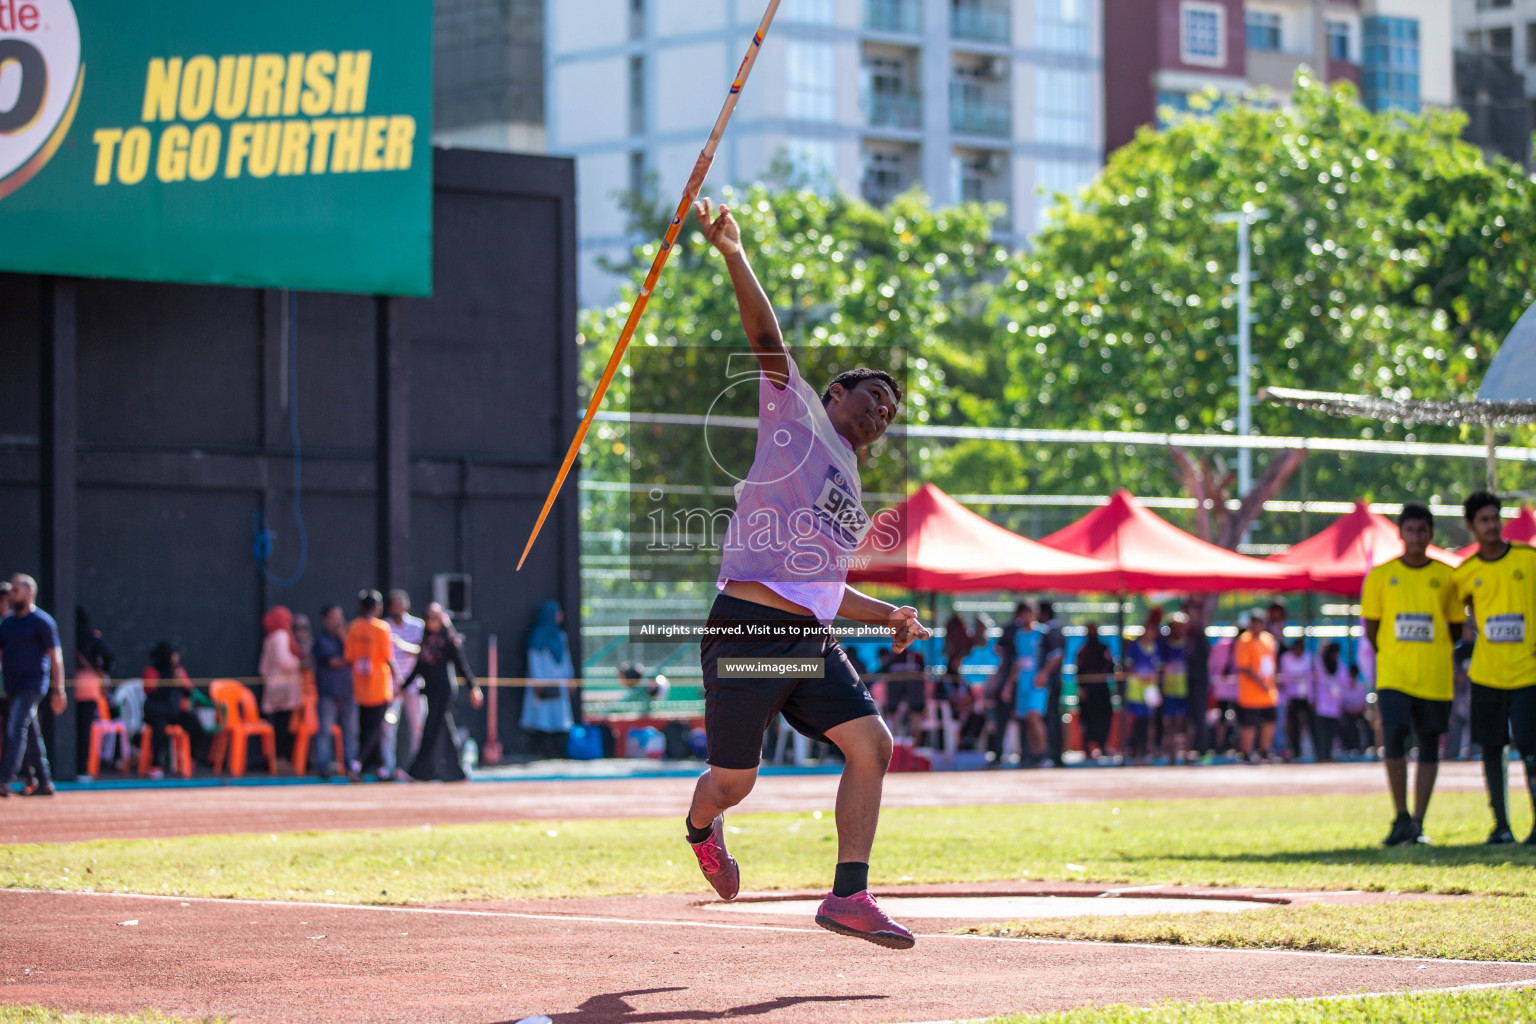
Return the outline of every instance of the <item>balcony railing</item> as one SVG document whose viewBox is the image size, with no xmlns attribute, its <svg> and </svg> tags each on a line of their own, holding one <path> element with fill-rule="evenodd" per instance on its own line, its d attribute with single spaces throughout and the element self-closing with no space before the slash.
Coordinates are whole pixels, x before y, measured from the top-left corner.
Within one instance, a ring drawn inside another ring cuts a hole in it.
<svg viewBox="0 0 1536 1024">
<path fill-rule="evenodd" d="M 900 93 L 867 92 L 864 96 L 864 106 L 868 126 L 878 128 L 919 129 L 922 125 L 922 96 L 918 93 Z"/>
<path fill-rule="evenodd" d="M 917 34 L 921 32 L 921 8 L 919 0 L 864 0 L 864 26 L 867 30 L 908 34 Z"/>
<path fill-rule="evenodd" d="M 951 9 L 951 35 L 955 38 L 1008 44 L 1011 37 L 1011 22 L 1009 9 L 974 5 L 962 5 Z"/>
<path fill-rule="evenodd" d="M 867 172 L 862 183 L 862 193 L 865 200 L 875 206 L 885 206 L 906 189 L 899 176 L 891 173 Z"/>
<path fill-rule="evenodd" d="M 951 129 L 956 133 L 1008 137 L 1012 135 L 1011 108 L 1007 103 L 988 100 L 978 100 L 968 97 L 957 89 L 951 93 Z"/>
</svg>

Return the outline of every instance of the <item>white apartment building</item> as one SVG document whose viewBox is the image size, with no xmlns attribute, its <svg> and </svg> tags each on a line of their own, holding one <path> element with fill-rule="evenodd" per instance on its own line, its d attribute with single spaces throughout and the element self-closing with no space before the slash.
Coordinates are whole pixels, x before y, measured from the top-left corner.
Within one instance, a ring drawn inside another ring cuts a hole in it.
<svg viewBox="0 0 1536 1024">
<path fill-rule="evenodd" d="M 1527 96 L 1536 97 L 1536 0 L 1453 0 L 1457 49 L 1486 53 L 1502 59 L 1507 65 L 1524 76 Z"/>
<path fill-rule="evenodd" d="M 1517 159 L 1525 159 L 1529 153 L 1530 133 L 1536 122 L 1536 0 L 1454 0 L 1455 44 L 1458 51 L 1458 75 L 1467 79 L 1458 83 L 1463 105 L 1472 116 L 1471 134 L 1481 144 L 1498 149 Z"/>
<path fill-rule="evenodd" d="M 811 179 L 880 203 L 918 184 L 940 205 L 975 200 L 1001 202 L 1008 212 L 996 224 L 998 240 L 1018 246 L 1040 226 L 1050 203 L 1040 192 L 1070 191 L 1096 174 L 1103 157 L 1102 0 L 784 0 L 708 179 L 712 185 L 760 181 L 780 158 Z M 546 121 L 549 153 L 578 158 L 581 300 L 591 304 L 611 297 L 615 282 L 595 264 L 600 255 L 622 256 L 632 243 L 618 197 L 655 172 L 663 202 L 679 196 L 765 7 L 764 0 L 548 0 L 546 7 Z"/>
</svg>

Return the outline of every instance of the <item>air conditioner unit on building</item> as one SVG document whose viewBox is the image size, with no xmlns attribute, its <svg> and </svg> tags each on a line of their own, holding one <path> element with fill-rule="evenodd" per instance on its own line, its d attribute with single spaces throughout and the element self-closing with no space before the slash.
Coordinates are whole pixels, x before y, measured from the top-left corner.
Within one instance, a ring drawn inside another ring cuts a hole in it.
<svg viewBox="0 0 1536 1024">
<path fill-rule="evenodd" d="M 989 57 L 984 60 L 980 67 L 983 77 L 993 80 L 1002 80 L 1008 77 L 1010 69 L 1010 62 L 1008 58 L 1000 57 Z"/>
<path fill-rule="evenodd" d="M 1009 168 L 1009 159 L 1008 154 L 1001 152 L 992 152 L 987 154 L 979 161 L 980 169 L 991 175 L 1000 175 L 1006 173 Z"/>
<path fill-rule="evenodd" d="M 472 603 L 471 599 L 472 575 L 463 573 L 439 573 L 433 575 L 433 600 L 444 608 L 451 617 L 467 620 L 472 618 Z"/>
</svg>

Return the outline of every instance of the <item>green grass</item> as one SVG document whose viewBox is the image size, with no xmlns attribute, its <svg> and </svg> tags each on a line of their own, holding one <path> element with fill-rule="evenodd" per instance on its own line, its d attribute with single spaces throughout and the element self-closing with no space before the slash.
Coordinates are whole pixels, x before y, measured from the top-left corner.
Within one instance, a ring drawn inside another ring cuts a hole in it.
<svg viewBox="0 0 1536 1024">
<path fill-rule="evenodd" d="M 1536 895 L 1536 849 L 1480 846 L 1488 826 L 1486 809 L 1476 793 L 1437 796 L 1428 828 L 1438 846 L 1385 850 L 1375 845 L 1390 819 L 1384 797 L 1330 796 L 1043 806 L 893 810 L 884 815 L 871 871 L 874 884 L 1051 880 L 1513 895 Z M 678 818 L 519 823 L 365 831 L 199 836 L 170 839 L 0 846 L 0 886 L 367 903 L 391 903 L 701 891 L 702 884 L 682 836 Z M 731 842 L 748 889 L 816 888 L 828 884 L 836 853 L 831 812 L 820 815 L 731 815 Z"/>
<path fill-rule="evenodd" d="M 131 1016 L 70 1013 L 38 1006 L 25 1007 L 0 1005 L 0 1024 L 188 1024 L 184 1019 L 164 1016 L 152 1010 Z M 217 1024 L 210 1017 L 204 1024 Z"/>
<path fill-rule="evenodd" d="M 1536 961 L 1536 901 L 1528 897 L 1473 897 L 1453 902 L 1410 901 L 1364 906 L 1295 906 L 1237 914 L 1211 913 L 1138 917 L 1035 920 L 964 928 L 961 932 L 982 935 L 1245 948 L 1263 948 L 1379 955 L 1479 960 Z"/>
<path fill-rule="evenodd" d="M 1536 990 L 1527 987 L 1454 993 L 1425 993 L 1356 998 L 1279 1000 L 1262 1002 L 1194 1003 L 1171 1002 L 1148 1008 L 1121 1006 L 1077 1009 L 1063 1013 L 995 1018 L 990 1024 L 1437 1024 L 1532 1024 L 1536 1019 Z"/>
</svg>

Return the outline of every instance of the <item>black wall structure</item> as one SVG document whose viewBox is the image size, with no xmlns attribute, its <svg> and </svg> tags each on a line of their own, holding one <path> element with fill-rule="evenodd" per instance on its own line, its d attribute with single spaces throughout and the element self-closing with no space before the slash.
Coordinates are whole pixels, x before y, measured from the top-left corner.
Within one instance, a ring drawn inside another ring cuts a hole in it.
<svg viewBox="0 0 1536 1024">
<path fill-rule="evenodd" d="M 174 639 L 193 678 L 255 676 L 265 607 L 280 603 L 315 618 L 323 604 L 338 602 L 351 616 L 359 588 L 408 588 L 418 614 L 430 600 L 434 573 L 472 573 L 472 621 L 458 621 L 473 668 L 485 672 L 488 635 L 500 638 L 500 675 L 523 674 L 523 638 L 540 601 L 561 601 L 574 650 L 580 627 L 577 498 L 568 484 L 521 573 L 516 561 L 579 419 L 577 404 L 574 165 L 570 160 L 438 149 L 435 155 L 433 298 L 407 299 L 0 274 L 0 572 L 24 571 L 40 579 L 40 604 L 57 618 L 72 675 L 76 603 L 85 606 L 118 654 L 117 678 L 138 675 L 154 642 Z M 519 695 L 509 690 L 500 702 L 501 742 L 515 752 Z M 61 721 L 53 740 L 61 778 L 73 777 L 73 730 Z M 265 576 L 253 548 L 261 516 L 274 537 Z M 293 480 L 296 454 L 300 470 L 297 509 L 308 537 L 302 566 Z"/>
</svg>

